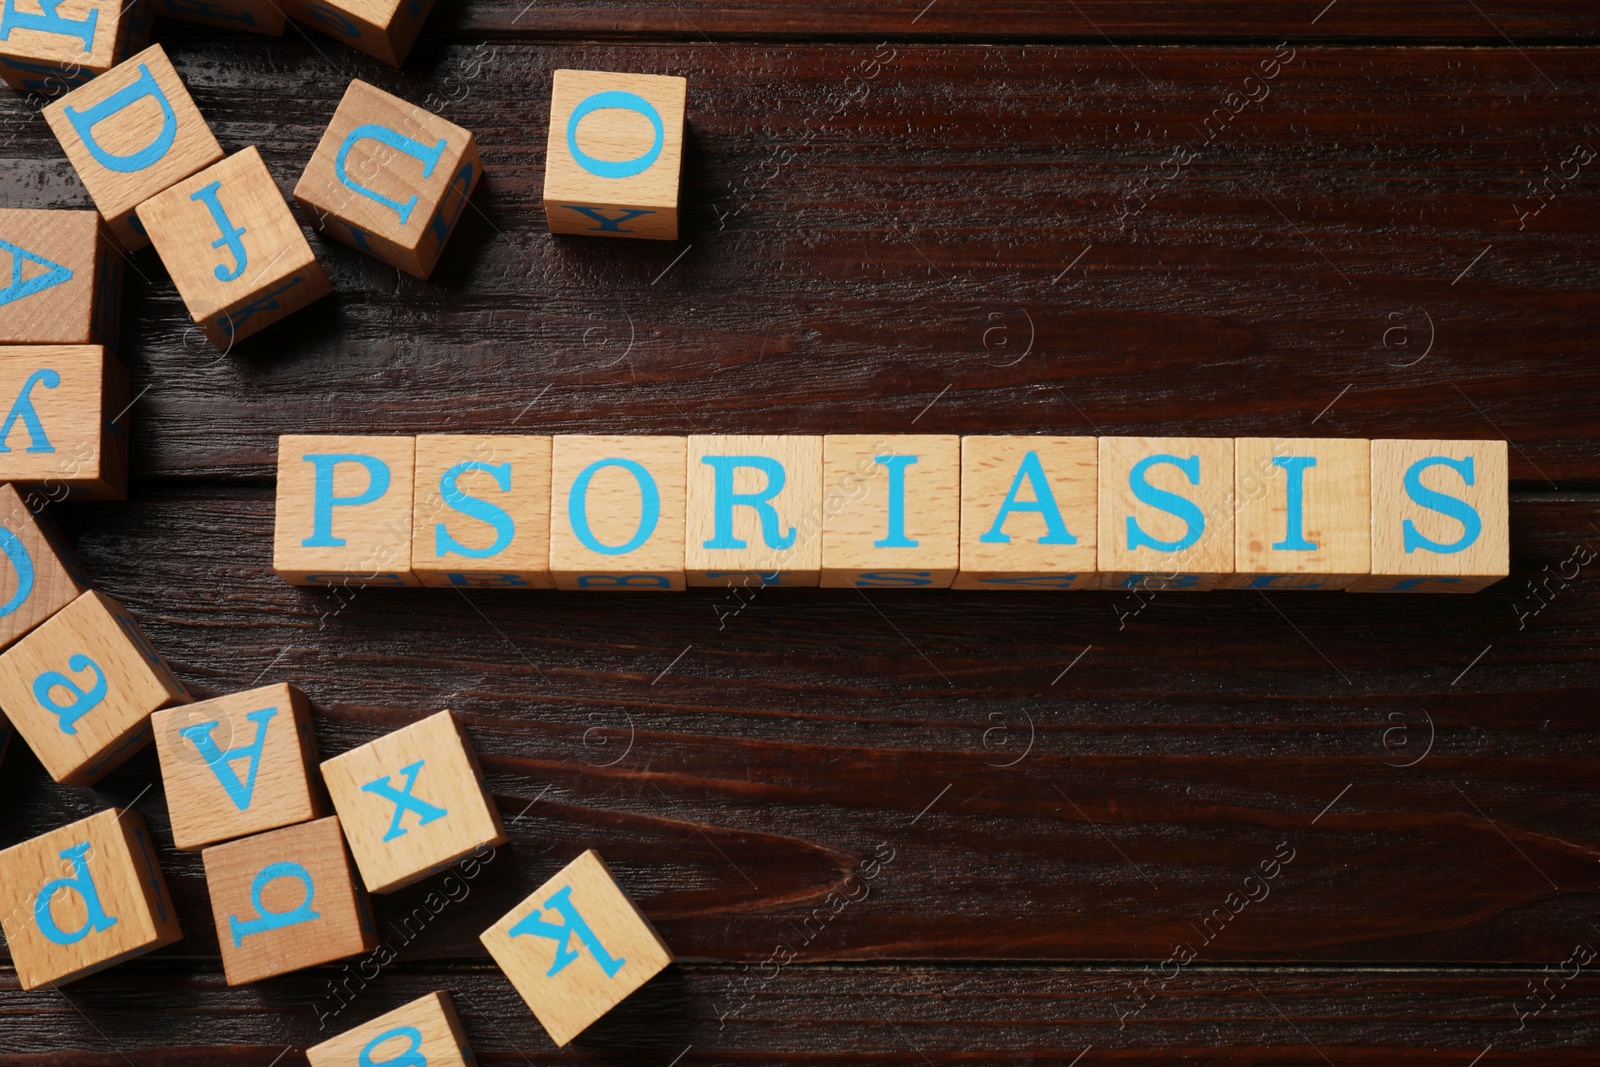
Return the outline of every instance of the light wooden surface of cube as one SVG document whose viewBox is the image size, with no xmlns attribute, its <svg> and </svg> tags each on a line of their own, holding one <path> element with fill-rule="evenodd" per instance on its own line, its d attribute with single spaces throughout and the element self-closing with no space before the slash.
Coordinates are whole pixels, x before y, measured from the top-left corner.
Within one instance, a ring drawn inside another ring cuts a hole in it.
<svg viewBox="0 0 1600 1067">
<path fill-rule="evenodd" d="M 685 567 L 689 587 L 721 587 L 748 577 L 764 585 L 818 586 L 822 560 L 822 437 L 807 435 L 697 435 L 688 438 Z"/>
<path fill-rule="evenodd" d="M 31 490 L 26 498 L 11 484 L 0 483 L 0 649 L 7 648 L 70 603 L 91 584 L 51 517 L 44 511 L 46 500 Z"/>
<path fill-rule="evenodd" d="M 961 438 L 960 569 L 952 588 L 997 591 L 1095 588 L 1097 584 L 1098 445 L 1095 438 L 1062 436 L 978 435 Z"/>
<path fill-rule="evenodd" d="M 960 438 L 954 435 L 825 435 L 823 441 L 823 534 L 821 586 L 837 588 L 945 588 L 954 580 L 959 561 Z"/>
<path fill-rule="evenodd" d="M 335 585 L 350 589 L 420 585 L 410 569 L 414 475 L 414 438 L 398 436 L 284 436 L 279 437 L 274 540 L 274 570 L 283 580 L 302 585 Z"/>
<path fill-rule="evenodd" d="M 423 435 L 416 437 L 413 537 L 411 551 L 412 571 L 424 586 L 486 588 L 551 588 L 549 530 L 552 437 L 546 436 L 478 435 Z"/>
<path fill-rule="evenodd" d="M 6 413 L 0 425 L 0 479 L 48 500 L 122 500 L 127 495 L 129 386 L 126 369 L 100 345 L 32 345 L 0 347 L 0 404 Z"/>
<path fill-rule="evenodd" d="M 684 590 L 685 482 L 687 438 L 674 436 L 558 435 L 553 439 L 550 544 L 550 567 L 556 588 L 572 590 Z"/>
<path fill-rule="evenodd" d="M 475 1067 L 476 1063 L 449 995 L 437 990 L 306 1050 L 310 1067 L 381 1067 L 385 1064 L 416 1067 Z"/>
<path fill-rule="evenodd" d="M 1157 438 L 1105 437 L 1099 438 L 1099 564 L 1101 588 L 1168 591 L 1213 589 L 1232 576 L 1234 561 L 1234 459 L 1232 438 Z"/>
<path fill-rule="evenodd" d="M 1345 588 L 1370 574 L 1370 442 L 1364 439 L 1308 438 L 1237 438 L 1235 443 L 1235 576 L 1222 582 L 1221 588 L 1336 590 Z"/>
<path fill-rule="evenodd" d="M 95 210 L 37 210 L 0 208 L 0 279 L 10 279 L 0 290 L 0 345 L 103 345 L 115 353 L 119 340 L 123 271 L 123 255 L 113 248 Z"/>
</svg>

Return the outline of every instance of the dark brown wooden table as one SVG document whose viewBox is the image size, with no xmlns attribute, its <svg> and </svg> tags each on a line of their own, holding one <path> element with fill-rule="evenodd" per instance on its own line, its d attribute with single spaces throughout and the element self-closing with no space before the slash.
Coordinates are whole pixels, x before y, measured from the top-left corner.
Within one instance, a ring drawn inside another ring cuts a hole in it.
<svg viewBox="0 0 1600 1067">
<path fill-rule="evenodd" d="M 394 72 L 314 32 L 267 41 L 158 23 L 158 31 L 227 151 L 255 144 L 288 191 L 351 76 L 405 95 L 476 131 L 489 172 L 432 282 L 421 283 L 341 245 L 317 242 L 337 295 L 220 358 L 194 331 L 154 255 L 138 255 L 126 304 L 126 356 L 139 394 L 130 501 L 57 509 L 102 588 L 133 608 L 180 676 L 206 696 L 282 679 L 309 691 L 325 756 L 444 706 L 466 721 L 514 838 L 455 901 L 426 885 L 379 901 L 379 921 L 399 960 L 368 982 L 329 966 L 230 991 L 222 981 L 198 858 L 171 850 L 154 753 L 142 754 L 95 790 L 56 787 L 19 745 L 0 768 L 0 846 L 119 803 L 150 818 L 188 937 L 177 946 L 65 988 L 24 993 L 0 966 L 0 1065 L 293 1064 L 305 1046 L 435 988 L 451 989 L 483 1063 L 711 1064 L 1571 1064 L 1600 1062 L 1600 980 L 1567 960 L 1600 942 L 1600 560 L 1599 167 L 1565 162 L 1600 147 L 1600 9 L 1586 0 L 884 1 L 444 0 L 406 69 Z M 285 586 L 269 573 L 275 435 L 287 432 L 912 431 L 1510 438 L 1513 579 L 1474 597 L 765 591 L 731 618 L 727 593 L 663 596 L 365 591 L 353 598 Z M 550 238 L 539 205 L 550 71 L 558 66 L 677 73 L 691 80 L 685 240 L 664 244 Z M 476 933 L 588 846 L 599 848 L 683 960 L 559 1054 L 478 946 Z M 35 208 L 89 203 L 31 100 L 4 96 L 0 202 Z M 834 912 L 826 896 L 870 858 L 883 857 L 866 898 Z M 1224 906 L 1249 873 L 1276 855 L 1293 856 L 1242 911 Z"/>
</svg>

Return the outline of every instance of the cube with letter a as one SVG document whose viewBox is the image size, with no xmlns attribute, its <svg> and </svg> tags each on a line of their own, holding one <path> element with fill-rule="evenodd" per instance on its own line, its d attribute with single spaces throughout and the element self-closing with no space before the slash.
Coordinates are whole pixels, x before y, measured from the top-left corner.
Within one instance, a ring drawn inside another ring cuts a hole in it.
<svg viewBox="0 0 1600 1067">
<path fill-rule="evenodd" d="M 1149 438 L 1103 437 L 1099 439 L 1099 552 L 1100 588 L 1158 591 L 1214 589 L 1234 572 L 1233 500 L 1234 496 L 1234 451 L 1232 438 Z"/>
<path fill-rule="evenodd" d="M 123 499 L 126 494 L 128 432 L 128 378 L 123 366 L 98 345 L 0 346 L 0 441 L 0 479 L 49 499 Z"/>
<path fill-rule="evenodd" d="M 298 585 L 336 585 L 357 588 L 419 585 L 410 567 L 413 512 L 414 438 L 393 436 L 284 436 L 279 439 L 273 569 L 282 579 Z"/>
<path fill-rule="evenodd" d="M 473 134 L 419 107 L 355 79 L 350 84 L 293 194 L 316 231 L 355 247 L 420 278 L 429 278 L 484 169 Z"/>
<path fill-rule="evenodd" d="M 222 158 L 222 150 L 161 46 L 156 44 L 47 106 L 42 112 L 116 240 L 130 251 L 150 243 L 134 211 L 139 204 Z"/>
<path fill-rule="evenodd" d="M 590 849 L 564 868 L 482 935 L 480 940 L 558 1046 L 563 1046 L 672 962 L 672 953 L 639 910 L 616 883 L 600 856 Z"/>
<path fill-rule="evenodd" d="M 330 283 L 256 148 L 252 146 L 178 183 L 140 205 L 136 213 L 197 325 L 214 346 L 223 350 L 332 291 Z"/>
<path fill-rule="evenodd" d="M 0 280 L 7 282 L 0 290 L 0 345 L 102 345 L 115 354 L 119 338 L 124 257 L 112 247 L 96 211 L 0 209 Z"/>
<path fill-rule="evenodd" d="M 284 0 L 283 9 L 290 15 L 319 29 L 384 62 L 397 67 L 403 65 L 435 0 Z"/>
<path fill-rule="evenodd" d="M 424 586 L 491 588 L 551 588 L 549 532 L 551 445 L 550 436 L 423 435 L 416 438 L 412 571 Z"/>
<path fill-rule="evenodd" d="M 679 236 L 678 208 L 685 127 L 687 81 L 682 77 L 573 70 L 554 71 L 543 198 L 551 233 L 674 240 Z"/>
<path fill-rule="evenodd" d="M 1097 564 L 1098 454 L 1096 438 L 986 435 L 961 438 L 960 569 L 952 588 L 996 591 L 1095 588 L 1098 582 Z"/>
<path fill-rule="evenodd" d="M 691 436 L 688 441 L 685 565 L 689 587 L 718 587 L 752 581 L 765 586 L 818 586 L 822 562 L 822 437 L 821 436 Z"/>
<path fill-rule="evenodd" d="M 823 442 L 822 587 L 945 588 L 954 580 L 959 561 L 960 438 L 953 435 L 826 435 Z"/>
<path fill-rule="evenodd" d="M 1297 439 L 1243 438 L 1235 439 L 1235 576 L 1223 582 L 1221 588 L 1292 589 L 1343 589 L 1370 574 L 1370 442 L 1359 439 Z"/>
<path fill-rule="evenodd" d="M 373 950 L 377 940 L 369 899 L 353 875 L 338 818 L 329 817 L 210 847 L 201 853 L 228 986 L 235 986 Z"/>
<path fill-rule="evenodd" d="M 181 939 L 181 931 L 143 816 L 113 807 L 0 852 L 0 920 L 21 987 L 26 990 L 48 985 L 60 986 Z"/>
<path fill-rule="evenodd" d="M 107 72 L 148 43 L 151 25 L 151 10 L 145 0 L 135 0 L 127 4 L 85 0 L 8 0 L 0 12 L 0 78 L 19 92 L 54 97 Z"/>
<path fill-rule="evenodd" d="M 161 17 L 225 29 L 245 31 L 280 37 L 288 24 L 283 9 L 273 0 L 153 0 L 154 12 Z"/>
<path fill-rule="evenodd" d="M 296 688 L 281 682 L 157 712 L 152 720 L 174 843 L 179 850 L 197 850 L 212 844 L 315 819 L 327 814 L 327 804 L 315 780 L 316 746 L 305 695 Z"/>
<path fill-rule="evenodd" d="M 448 993 L 437 990 L 306 1050 L 306 1057 L 312 1067 L 475 1067 L 476 1062 Z"/>
<path fill-rule="evenodd" d="M 0 649 L 8 647 L 76 599 L 91 584 L 50 517 L 42 513 L 43 502 L 31 496 L 25 500 L 12 485 L 0 483 Z"/>
<path fill-rule="evenodd" d="M 1372 515 L 1370 576 L 1350 586 L 1352 592 L 1465 593 L 1479 591 L 1509 575 L 1508 453 L 1504 440 L 1375 440 L 1371 442 Z"/>
<path fill-rule="evenodd" d="M 572 590 L 684 590 L 685 482 L 686 437 L 559 435 L 553 438 L 550 519 L 550 568 L 556 588 Z"/>
</svg>

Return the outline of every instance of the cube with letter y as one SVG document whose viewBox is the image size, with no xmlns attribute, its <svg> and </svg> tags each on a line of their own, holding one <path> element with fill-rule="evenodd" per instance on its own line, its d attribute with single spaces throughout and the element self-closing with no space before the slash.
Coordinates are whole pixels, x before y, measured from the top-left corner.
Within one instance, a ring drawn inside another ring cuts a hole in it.
<svg viewBox="0 0 1600 1067">
<path fill-rule="evenodd" d="M 410 568 L 413 512 L 414 438 L 393 436 L 284 436 L 279 439 L 274 546 L 274 571 L 291 584 L 361 587 L 415 586 L 419 583 Z"/>
<path fill-rule="evenodd" d="M 0 78 L 19 92 L 54 97 L 108 71 L 149 42 L 151 11 L 145 0 L 113 4 L 95 0 L 7 0 L 0 12 Z"/>
<path fill-rule="evenodd" d="M 563 1046 L 672 962 L 673 954 L 613 878 L 599 854 L 590 849 L 578 857 L 481 936 L 483 944 L 558 1046 Z"/>
<path fill-rule="evenodd" d="M 1079 589 L 1097 587 L 1098 446 L 1095 438 L 1006 435 L 962 437 L 961 442 L 960 530 L 960 571 L 951 587 L 958 589 L 1005 590 Z"/>
<path fill-rule="evenodd" d="M 686 570 L 688 586 L 718 587 L 751 579 L 763 585 L 818 586 L 822 567 L 822 436 L 691 436 L 688 441 L 687 472 Z"/>
<path fill-rule="evenodd" d="M 450 998 L 444 991 L 435 991 L 306 1050 L 306 1057 L 311 1067 L 474 1067 L 476 1062 Z"/>
<path fill-rule="evenodd" d="M 1234 573 L 1234 446 L 1231 438 L 1153 438 L 1103 437 L 1099 439 L 1099 535 L 1098 554 L 1101 588 L 1155 591 L 1213 589 Z"/>
<path fill-rule="evenodd" d="M 823 473 L 822 587 L 944 588 L 954 579 L 959 563 L 960 438 L 953 435 L 828 435 L 824 437 Z"/>
<path fill-rule="evenodd" d="M 684 590 L 685 482 L 686 437 L 638 435 L 559 435 L 553 439 L 550 517 L 550 568 L 556 588 L 578 590 Z"/>
<path fill-rule="evenodd" d="M 412 571 L 423 585 L 439 587 L 551 588 L 549 535 L 551 438 L 547 436 L 423 435 L 416 438 Z"/>
<path fill-rule="evenodd" d="M 98 345 L 0 346 L 0 404 L 7 404 L 0 426 L 0 481 L 35 490 L 47 499 L 123 499 L 126 494 L 128 432 L 128 376 L 122 365 Z"/>
<path fill-rule="evenodd" d="M 112 246 L 96 211 L 0 209 L 0 279 L 7 282 L 0 290 L 0 345 L 102 345 L 115 354 L 119 338 L 123 257 Z"/>
</svg>

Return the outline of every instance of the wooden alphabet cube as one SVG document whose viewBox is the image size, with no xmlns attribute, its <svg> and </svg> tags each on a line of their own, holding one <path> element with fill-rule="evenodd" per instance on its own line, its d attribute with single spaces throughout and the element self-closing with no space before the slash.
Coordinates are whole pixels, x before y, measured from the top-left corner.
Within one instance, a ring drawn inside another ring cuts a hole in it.
<svg viewBox="0 0 1600 1067">
<path fill-rule="evenodd" d="M 0 77 L 15 90 L 53 98 L 108 71 L 148 44 L 152 15 L 148 4 L 141 0 L 126 4 L 102 4 L 92 0 L 11 0 L 0 14 Z"/>
<path fill-rule="evenodd" d="M 549 526 L 552 437 L 546 436 L 423 435 L 416 438 L 412 570 L 422 585 L 440 587 L 551 588 Z"/>
<path fill-rule="evenodd" d="M 500 846 L 508 840 L 493 802 L 488 795 L 474 750 L 454 716 L 445 710 L 322 763 L 322 775 L 367 888 L 375 894 L 393 892 L 453 864 L 484 845 Z"/>
<path fill-rule="evenodd" d="M 961 439 L 960 533 L 960 571 L 951 587 L 958 589 L 999 590 L 1080 589 L 1097 587 L 1098 448 L 1096 438 L 1035 436 L 966 436 Z"/>
<path fill-rule="evenodd" d="M 414 438 L 394 436 L 283 436 L 279 440 L 273 570 L 283 579 L 297 585 L 336 585 L 354 588 L 420 585 L 410 568 L 414 477 Z"/>
<path fill-rule="evenodd" d="M 550 541 L 550 568 L 556 588 L 574 590 L 684 590 L 685 468 L 687 438 L 667 436 L 615 436 L 559 435 L 553 439 Z"/>
<path fill-rule="evenodd" d="M 187 703 L 190 696 L 122 605 L 90 589 L 0 655 L 0 706 L 55 780 L 80 786 L 94 783 L 151 740 L 151 713 L 176 703 Z"/>
<path fill-rule="evenodd" d="M 284 10 L 296 19 L 305 22 L 386 63 L 398 67 L 403 65 L 435 0 L 284 0 Z"/>
<path fill-rule="evenodd" d="M 0 209 L 0 278 L 8 281 L 0 291 L 0 345 L 48 344 L 102 345 L 115 354 L 119 339 L 124 258 L 103 232 L 98 212 L 85 210 L 44 210 Z"/>
<path fill-rule="evenodd" d="M 1240 438 L 1235 440 L 1235 575 L 1221 583 L 1221 588 L 1296 589 L 1344 589 L 1370 573 L 1371 504 L 1370 485 L 1370 442 L 1362 439 L 1296 439 Z"/>
<path fill-rule="evenodd" d="M 822 587 L 946 588 L 955 577 L 959 562 L 960 438 L 953 435 L 826 435 L 823 440 Z"/>
<path fill-rule="evenodd" d="M 313 777 L 317 756 L 306 696 L 288 684 L 272 684 L 155 713 L 152 722 L 175 846 L 181 850 L 198 850 L 213 844 L 326 816 L 329 808 Z"/>
<path fill-rule="evenodd" d="M 246 31 L 275 36 L 284 34 L 287 22 L 284 12 L 273 0 L 154 0 L 155 13 L 162 17 L 225 29 Z"/>
<path fill-rule="evenodd" d="M 1509 575 L 1508 453 L 1506 441 L 1376 440 L 1371 442 L 1372 475 L 1371 576 L 1349 586 L 1351 592 L 1466 593 L 1479 591 Z"/>
<path fill-rule="evenodd" d="M 692 436 L 688 438 L 686 556 L 687 584 L 692 587 L 720 587 L 750 578 L 769 586 L 818 586 L 822 561 L 822 436 Z"/>
<path fill-rule="evenodd" d="M 144 819 L 136 812 L 111 808 L 0 852 L 0 920 L 21 987 L 26 990 L 62 985 L 180 940 L 183 936 Z"/>
<path fill-rule="evenodd" d="M 368 895 L 355 880 L 337 817 L 329 817 L 210 847 L 201 852 L 228 986 L 236 986 L 373 950 L 377 941 Z"/>
<path fill-rule="evenodd" d="M 475 1067 L 476 1062 L 448 993 L 440 991 L 431 993 L 306 1050 L 310 1067 L 409 1067 Z"/>
<path fill-rule="evenodd" d="M 1149 438 L 1103 437 L 1099 439 L 1099 534 L 1098 557 L 1102 589 L 1211 590 L 1234 573 L 1234 452 L 1232 438 Z"/>
<path fill-rule="evenodd" d="M 132 251 L 150 243 L 134 211 L 139 204 L 222 158 L 222 150 L 161 46 L 154 45 L 49 105 L 42 112 L 118 243 Z"/>
<path fill-rule="evenodd" d="M 482 943 L 557 1045 L 563 1046 L 672 962 L 672 953 L 639 910 L 616 883 L 599 854 L 592 850 L 586 851 L 480 936 Z"/>
<path fill-rule="evenodd" d="M 221 351 L 329 293 L 331 286 L 292 213 L 256 149 L 252 146 L 174 185 L 138 206 L 137 215 L 199 329 Z"/>
<path fill-rule="evenodd" d="M 685 127 L 687 81 L 683 77 L 559 69 L 554 71 L 543 198 L 551 233 L 671 240 L 679 238 L 678 212 Z"/>
<path fill-rule="evenodd" d="M 352 80 L 295 190 L 296 199 L 315 229 L 425 280 L 431 274 L 483 171 L 474 134 L 419 107 L 358 80 Z"/>
<path fill-rule="evenodd" d="M 70 603 L 91 584 L 50 517 L 42 512 L 44 502 L 31 496 L 25 500 L 11 484 L 0 484 L 0 575 L 0 649 L 7 648 Z"/>
<path fill-rule="evenodd" d="M 0 346 L 0 401 L 6 413 L 0 428 L 0 479 L 47 499 L 124 499 L 126 494 L 128 431 L 128 378 L 123 366 L 98 345 Z"/>
</svg>

